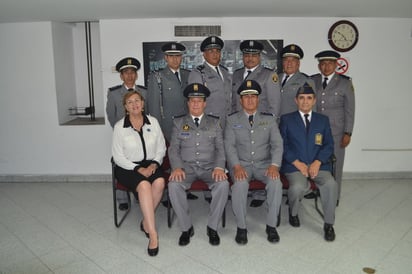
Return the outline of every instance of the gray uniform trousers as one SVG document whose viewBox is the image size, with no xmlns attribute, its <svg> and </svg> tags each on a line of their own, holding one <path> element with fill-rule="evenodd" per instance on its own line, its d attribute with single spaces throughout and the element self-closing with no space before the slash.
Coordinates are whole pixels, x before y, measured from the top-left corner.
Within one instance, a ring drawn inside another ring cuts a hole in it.
<svg viewBox="0 0 412 274">
<path fill-rule="evenodd" d="M 322 208 L 324 213 L 324 222 L 333 225 L 335 220 L 335 211 L 338 192 L 338 186 L 332 175 L 329 171 L 320 170 L 318 176 L 313 180 L 319 189 L 322 204 Z M 300 207 L 302 198 L 309 188 L 310 186 L 307 178 L 303 176 L 301 172 L 297 171 L 298 172 L 286 173 L 285 175 L 289 182 L 288 196 L 289 208 L 290 213 L 293 217 L 297 215 Z"/>
<path fill-rule="evenodd" d="M 254 168 L 251 166 L 247 167 L 244 167 L 249 177 L 248 179 L 239 181 L 235 181 L 231 189 L 232 191 L 232 206 L 235 217 L 236 217 L 237 227 L 244 229 L 246 228 L 247 200 L 249 185 L 249 179 L 254 178 L 266 184 L 265 191 L 266 189 L 266 203 L 267 209 L 266 224 L 272 227 L 276 227 L 277 221 L 277 217 L 279 213 L 280 208 L 282 199 L 282 184 L 280 180 L 281 179 L 273 180 L 266 176 L 265 175 L 266 168 Z M 233 173 L 231 178 L 234 178 Z"/>
<path fill-rule="evenodd" d="M 343 168 L 344 164 L 345 152 L 346 148 L 342 148 L 341 146 L 341 142 L 343 137 L 343 134 L 339 134 L 337 135 L 333 135 L 334 145 L 334 154 L 336 159 L 335 164 L 335 179 L 338 185 L 338 200 L 340 197 L 342 184 Z"/>
<path fill-rule="evenodd" d="M 212 229 L 217 230 L 218 224 L 221 218 L 227 202 L 229 189 L 229 183 L 227 180 L 218 182 L 215 182 L 212 177 L 212 170 L 207 170 L 196 167 L 187 169 L 185 166 L 186 179 L 182 182 L 170 181 L 168 184 L 168 189 L 171 202 L 178 219 L 178 222 L 182 232 L 189 230 L 192 225 L 189 209 L 189 205 L 187 199 L 185 190 L 187 190 L 196 179 L 200 179 L 207 183 L 211 191 L 212 199 L 210 205 L 210 209 L 208 217 L 208 226 Z"/>
</svg>

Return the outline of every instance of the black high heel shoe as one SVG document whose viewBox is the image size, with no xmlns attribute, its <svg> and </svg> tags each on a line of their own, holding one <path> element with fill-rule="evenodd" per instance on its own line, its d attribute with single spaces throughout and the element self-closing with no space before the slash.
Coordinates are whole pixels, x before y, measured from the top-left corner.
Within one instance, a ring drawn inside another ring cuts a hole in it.
<svg viewBox="0 0 412 274">
<path fill-rule="evenodd" d="M 151 256 L 156 256 L 158 254 L 159 250 L 159 243 L 157 247 L 152 249 L 150 248 L 149 247 L 150 241 L 149 239 L 148 249 L 147 247 L 148 255 Z"/>
<path fill-rule="evenodd" d="M 143 221 L 143 219 L 140 224 L 140 230 L 144 233 L 147 238 L 149 238 L 149 233 L 148 233 L 144 230 Z"/>
</svg>

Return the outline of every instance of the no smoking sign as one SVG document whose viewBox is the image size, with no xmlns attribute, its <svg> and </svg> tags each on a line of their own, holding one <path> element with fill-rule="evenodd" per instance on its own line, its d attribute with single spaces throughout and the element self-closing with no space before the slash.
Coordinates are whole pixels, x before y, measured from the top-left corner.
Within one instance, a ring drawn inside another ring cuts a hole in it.
<svg viewBox="0 0 412 274">
<path fill-rule="evenodd" d="M 344 58 L 338 58 L 337 61 L 337 66 L 335 72 L 339 74 L 345 74 L 348 70 L 349 66 L 349 62 Z"/>
</svg>

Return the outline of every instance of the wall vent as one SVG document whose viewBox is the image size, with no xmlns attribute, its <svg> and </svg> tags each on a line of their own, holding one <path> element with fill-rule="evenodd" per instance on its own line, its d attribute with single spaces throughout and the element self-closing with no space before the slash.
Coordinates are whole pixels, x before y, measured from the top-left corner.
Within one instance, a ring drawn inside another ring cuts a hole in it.
<svg viewBox="0 0 412 274">
<path fill-rule="evenodd" d="M 217 25 L 201 25 L 199 26 L 188 25 L 184 26 L 175 26 L 175 36 L 180 37 L 186 37 L 205 36 L 209 36 L 213 35 L 217 36 L 221 36 L 221 26 Z"/>
</svg>

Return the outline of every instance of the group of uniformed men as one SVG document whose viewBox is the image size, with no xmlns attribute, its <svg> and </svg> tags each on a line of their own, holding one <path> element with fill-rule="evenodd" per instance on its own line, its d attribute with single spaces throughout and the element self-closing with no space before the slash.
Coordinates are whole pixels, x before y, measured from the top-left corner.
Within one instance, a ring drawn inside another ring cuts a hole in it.
<svg viewBox="0 0 412 274">
<path fill-rule="evenodd" d="M 211 191 L 210 208 L 207 229 L 210 244 L 217 246 L 220 242 L 217 228 L 228 198 L 230 186 L 225 169 L 229 170 L 232 181 L 231 192 L 232 206 L 237 225 L 236 243 L 247 244 L 246 206 L 250 179 L 258 179 L 266 185 L 265 191 L 252 193 L 253 199 L 250 205 L 256 207 L 267 201 L 266 231 L 268 242 L 279 242 L 276 226 L 282 197 L 282 185 L 279 172 L 285 173 L 290 185 L 288 192 L 289 206 L 289 224 L 299 228 L 298 210 L 303 196 L 308 193 L 308 178 L 314 180 L 320 190 L 324 214 L 324 238 L 328 241 L 335 240 L 334 223 L 335 208 L 339 203 L 345 147 L 350 143 L 354 119 L 354 91 L 350 78 L 335 73 L 339 53 L 332 51 L 323 51 L 317 54 L 319 73 L 310 77 L 299 71 L 300 61 L 304 55 L 303 51 L 297 44 L 290 44 L 282 49 L 283 72 L 278 76 L 275 71 L 261 65 L 261 52 L 265 49 L 259 41 L 245 40 L 240 43 L 244 67 L 238 69 L 231 75 L 221 63 L 221 52 L 224 46 L 223 40 L 216 36 L 209 36 L 201 43 L 200 48 L 203 54 L 204 63 L 189 71 L 180 67 L 185 49 L 184 44 L 173 42 L 163 45 L 162 49 L 167 67 L 150 73 L 147 88 L 135 84 L 140 63 L 137 59 L 130 57 L 120 60 L 116 66 L 124 83 L 109 89 L 106 108 L 109 121 L 112 126 L 125 115 L 121 97 L 131 88 L 140 92 L 145 97 L 145 112 L 157 118 L 162 128 L 165 138 L 170 145 L 168 151 L 171 166 L 168 189 L 171 202 L 177 216 L 182 233 L 179 239 L 179 246 L 187 245 L 194 233 L 185 192 L 196 178 L 207 182 Z M 119 210 L 128 209 L 124 194 L 118 194 Z M 330 161 L 334 153 L 336 160 L 336 178 L 331 177 Z"/>
</svg>

